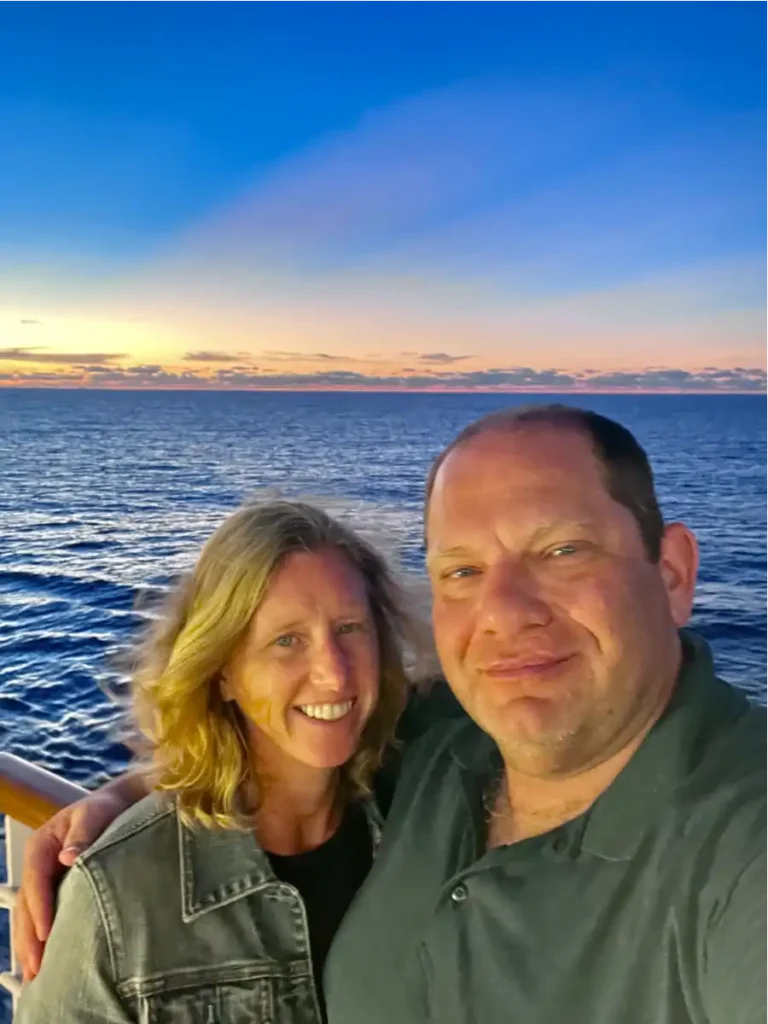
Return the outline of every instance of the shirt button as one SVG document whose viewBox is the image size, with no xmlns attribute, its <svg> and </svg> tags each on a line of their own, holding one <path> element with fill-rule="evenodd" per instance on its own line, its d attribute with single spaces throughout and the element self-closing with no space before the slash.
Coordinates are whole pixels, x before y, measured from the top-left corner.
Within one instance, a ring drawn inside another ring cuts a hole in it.
<svg viewBox="0 0 768 1024">
<path fill-rule="evenodd" d="M 460 903 L 464 901 L 468 895 L 467 887 L 463 883 L 458 885 L 451 891 L 451 899 L 456 903 Z"/>
</svg>

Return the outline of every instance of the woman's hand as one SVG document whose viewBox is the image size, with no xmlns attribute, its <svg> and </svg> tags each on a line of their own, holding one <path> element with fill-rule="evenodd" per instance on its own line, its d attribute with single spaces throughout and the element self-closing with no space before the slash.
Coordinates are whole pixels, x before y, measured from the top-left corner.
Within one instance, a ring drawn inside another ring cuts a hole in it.
<svg viewBox="0 0 768 1024">
<path fill-rule="evenodd" d="M 13 947 L 25 981 L 31 980 L 39 971 L 44 947 L 53 923 L 56 891 L 59 880 L 81 852 L 93 843 L 113 820 L 133 802 L 114 788 L 97 791 L 62 809 L 32 835 L 26 845 L 23 858 L 22 881 L 13 915 Z"/>
</svg>

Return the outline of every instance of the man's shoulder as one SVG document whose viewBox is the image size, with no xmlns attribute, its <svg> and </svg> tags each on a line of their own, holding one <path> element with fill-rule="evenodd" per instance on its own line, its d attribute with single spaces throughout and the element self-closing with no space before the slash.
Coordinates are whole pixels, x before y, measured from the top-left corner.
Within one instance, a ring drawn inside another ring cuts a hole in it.
<svg viewBox="0 0 768 1024">
<path fill-rule="evenodd" d="M 732 718 L 721 723 L 698 752 L 696 762 L 680 792 L 677 807 L 685 822 L 685 831 L 694 848 L 706 859 L 713 884 L 729 880 L 755 858 L 764 853 L 766 832 L 766 710 L 743 700 L 740 712 Z"/>
<path fill-rule="evenodd" d="M 487 771 L 497 747 L 494 742 L 465 712 L 461 714 L 434 720 L 403 752 L 398 789 L 410 792 L 410 803 L 423 797 L 431 801 L 440 793 L 446 791 L 455 792 L 459 778 L 465 770 Z"/>
<path fill-rule="evenodd" d="M 745 709 L 741 717 L 738 721 L 745 733 L 752 734 L 761 742 L 764 749 L 766 744 L 766 726 L 768 722 L 768 713 L 765 704 L 758 704 L 754 698 L 747 694 Z"/>
<path fill-rule="evenodd" d="M 397 738 L 400 743 L 409 746 L 437 726 L 468 720 L 466 712 L 453 693 L 447 682 L 441 677 L 436 677 L 412 690 L 406 707 L 398 723 Z"/>
<path fill-rule="evenodd" d="M 404 747 L 397 749 L 397 772 L 377 780 L 376 797 L 386 818 L 385 837 L 401 830 L 406 822 L 423 823 L 425 810 L 438 822 L 445 815 L 451 816 L 462 791 L 461 780 L 463 759 L 467 755 L 488 756 L 488 747 L 494 744 L 465 713 L 459 716 L 443 718 L 435 721 Z"/>
<path fill-rule="evenodd" d="M 754 767 L 760 767 L 758 763 L 761 759 L 764 763 L 766 757 L 768 717 L 765 706 L 759 705 L 751 699 L 747 698 L 743 713 L 734 721 L 730 743 L 735 747 L 742 747 L 745 755 L 750 759 L 749 764 L 755 762 Z"/>
<path fill-rule="evenodd" d="M 435 756 L 449 755 L 461 761 L 460 752 L 467 748 L 472 751 L 475 747 L 485 749 L 491 738 L 467 714 L 464 710 L 460 709 L 456 714 L 433 719 L 421 732 L 407 749 L 408 760 L 431 758 Z"/>
<path fill-rule="evenodd" d="M 377 805 L 382 815 L 388 817 L 393 798 L 405 765 L 422 756 L 424 751 L 440 744 L 445 736 L 451 735 L 458 724 L 471 721 L 443 678 L 435 678 L 413 689 L 405 709 L 398 723 L 395 744 L 388 748 L 374 780 L 374 792 Z"/>
<path fill-rule="evenodd" d="M 768 778 L 768 709 L 750 700 L 740 715 L 725 728 L 720 730 L 703 754 L 702 765 L 706 770 L 717 772 L 723 782 L 749 784 L 754 781 Z M 768 785 L 765 792 L 768 802 Z"/>
</svg>

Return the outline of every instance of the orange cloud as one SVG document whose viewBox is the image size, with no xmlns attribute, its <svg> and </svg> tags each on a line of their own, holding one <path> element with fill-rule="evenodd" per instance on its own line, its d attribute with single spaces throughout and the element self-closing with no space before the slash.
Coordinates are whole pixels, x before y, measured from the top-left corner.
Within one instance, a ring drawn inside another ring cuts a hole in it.
<svg viewBox="0 0 768 1024">
<path fill-rule="evenodd" d="M 386 374 L 339 368 L 311 371 L 269 369 L 247 364 L 222 367 L 215 363 L 192 368 L 154 364 L 123 366 L 77 364 L 58 372 L 30 369 L 0 371 L 0 386 L 54 386 L 100 388 L 261 390 L 269 389 L 308 390 L 501 391 L 566 392 L 626 391 L 763 392 L 766 387 L 766 372 L 758 367 L 738 367 L 725 370 L 714 367 L 693 371 L 677 368 L 648 368 L 631 371 L 602 372 L 593 369 L 571 372 L 554 367 L 542 369 L 520 366 L 497 367 L 489 370 L 432 369 L 428 362 L 425 368 Z"/>
</svg>

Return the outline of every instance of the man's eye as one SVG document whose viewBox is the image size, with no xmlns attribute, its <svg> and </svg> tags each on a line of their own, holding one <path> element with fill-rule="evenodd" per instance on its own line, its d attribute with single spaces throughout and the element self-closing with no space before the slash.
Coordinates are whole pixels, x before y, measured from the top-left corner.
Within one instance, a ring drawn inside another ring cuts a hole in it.
<svg viewBox="0 0 768 1024">
<path fill-rule="evenodd" d="M 577 545 L 570 543 L 566 544 L 560 544 L 550 550 L 549 554 L 553 557 L 562 557 L 578 553 L 579 549 Z"/>
<path fill-rule="evenodd" d="M 469 577 L 476 574 L 477 570 L 471 567 L 465 567 L 461 567 L 451 570 L 446 574 L 446 578 L 451 579 L 461 579 Z"/>
</svg>

